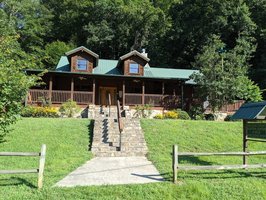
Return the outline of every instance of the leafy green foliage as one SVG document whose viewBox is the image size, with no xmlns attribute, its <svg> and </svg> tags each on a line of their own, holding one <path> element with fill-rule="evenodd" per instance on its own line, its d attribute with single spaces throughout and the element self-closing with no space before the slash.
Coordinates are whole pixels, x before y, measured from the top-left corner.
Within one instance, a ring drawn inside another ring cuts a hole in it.
<svg viewBox="0 0 266 200">
<path fill-rule="evenodd" d="M 188 113 L 187 112 L 180 109 L 178 109 L 174 111 L 178 114 L 178 119 L 186 120 L 190 120 L 191 119 Z"/>
<path fill-rule="evenodd" d="M 27 106 L 23 108 L 21 114 L 22 117 L 44 117 L 55 118 L 59 117 L 59 115 L 56 108 L 52 107 L 39 107 Z"/>
<path fill-rule="evenodd" d="M 238 98 L 246 100 L 254 101 L 258 101 L 262 100 L 261 93 L 258 87 L 253 82 L 249 80 L 247 76 L 248 66 L 248 60 L 252 51 L 252 45 L 242 38 L 246 36 L 240 36 L 236 41 L 236 45 L 233 49 L 228 49 L 226 52 L 222 53 L 216 51 L 222 48 L 225 48 L 225 44 L 221 40 L 220 38 L 214 35 L 203 48 L 201 53 L 196 57 L 196 61 L 193 65 L 201 71 L 192 75 L 192 79 L 199 84 L 200 88 L 199 94 L 201 95 L 202 99 L 207 98 L 210 104 L 211 109 L 215 111 L 221 108 L 224 104 L 230 103 L 234 100 Z"/>
<path fill-rule="evenodd" d="M 59 109 L 59 113 L 60 112 L 62 116 L 73 117 L 80 111 L 80 108 L 75 101 L 69 99 L 67 102 L 63 103 Z"/>
<path fill-rule="evenodd" d="M 151 114 L 151 107 L 153 107 L 149 104 L 144 104 L 146 105 L 138 105 L 133 108 L 136 110 L 134 114 L 133 115 L 134 117 L 139 118 L 146 118 L 150 116 Z"/>
<path fill-rule="evenodd" d="M 30 62 L 30 58 L 24 52 L 20 50 L 19 46 L 16 40 L 18 37 L 4 36 L 0 36 L 0 139 L 7 133 L 10 125 L 16 122 L 18 114 L 19 114 L 21 109 L 22 103 L 25 98 L 26 94 L 28 90 L 32 85 L 36 84 L 37 77 L 33 76 L 27 76 L 22 70 L 35 64 Z"/>
<path fill-rule="evenodd" d="M 164 116 L 165 119 L 178 119 L 178 114 L 174 111 L 169 111 L 165 113 Z"/>
<path fill-rule="evenodd" d="M 59 41 L 54 41 L 56 42 L 48 43 L 45 47 L 45 51 L 46 57 L 45 55 L 44 61 L 46 65 L 46 69 L 47 68 L 54 70 L 57 64 L 60 59 L 60 57 L 70 50 L 74 48 L 72 45 L 69 45 L 63 42 Z"/>
<path fill-rule="evenodd" d="M 156 114 L 154 117 L 154 119 L 164 119 L 164 115 L 162 114 Z"/>
</svg>

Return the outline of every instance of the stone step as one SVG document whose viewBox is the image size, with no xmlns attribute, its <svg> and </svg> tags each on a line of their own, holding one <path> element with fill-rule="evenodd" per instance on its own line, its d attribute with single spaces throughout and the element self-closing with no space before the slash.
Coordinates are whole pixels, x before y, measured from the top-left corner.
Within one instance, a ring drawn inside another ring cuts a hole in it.
<svg viewBox="0 0 266 200">
<path fill-rule="evenodd" d="M 92 152 L 97 152 L 95 153 L 100 152 L 111 152 L 116 151 L 114 152 L 119 151 L 119 147 L 113 146 L 98 146 L 96 147 L 92 147 Z"/>
<path fill-rule="evenodd" d="M 95 156 L 102 157 L 125 157 L 140 156 L 146 156 L 147 152 L 122 152 L 119 151 L 115 152 L 101 152 L 95 153 Z"/>
</svg>

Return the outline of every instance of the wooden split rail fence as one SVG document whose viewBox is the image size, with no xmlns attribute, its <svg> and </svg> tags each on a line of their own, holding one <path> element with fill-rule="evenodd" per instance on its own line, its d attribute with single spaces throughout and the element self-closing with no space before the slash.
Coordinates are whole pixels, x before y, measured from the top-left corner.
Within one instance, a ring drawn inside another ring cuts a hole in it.
<svg viewBox="0 0 266 200">
<path fill-rule="evenodd" d="M 173 156 L 172 160 L 173 176 L 173 182 L 176 183 L 177 181 L 177 176 L 178 170 L 219 170 L 238 169 L 258 168 L 262 168 L 266 167 L 266 163 L 264 164 L 253 164 L 247 165 L 249 164 L 241 165 L 215 165 L 195 166 L 179 166 L 179 156 L 245 156 L 262 155 L 266 155 L 266 151 L 246 152 L 228 152 L 210 153 L 212 152 L 207 153 L 203 153 L 183 152 L 178 152 L 178 145 L 173 145 L 173 151 L 172 156 Z"/>
<path fill-rule="evenodd" d="M 31 173 L 38 173 L 38 187 L 39 189 L 42 188 L 43 184 L 43 179 L 45 160 L 46 150 L 46 146 L 44 143 L 41 148 L 41 152 L 0 152 L 0 156 L 15 156 L 34 157 L 40 157 L 39 164 L 39 168 L 37 169 L 29 169 L 23 170 L 25 169 L 19 170 L 0 170 L 0 174 L 12 174 Z"/>
</svg>

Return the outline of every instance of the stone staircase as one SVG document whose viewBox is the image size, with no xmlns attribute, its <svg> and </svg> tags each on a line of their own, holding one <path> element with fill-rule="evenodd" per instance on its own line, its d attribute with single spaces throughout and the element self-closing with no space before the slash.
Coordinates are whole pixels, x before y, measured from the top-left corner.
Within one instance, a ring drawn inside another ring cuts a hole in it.
<svg viewBox="0 0 266 200">
<path fill-rule="evenodd" d="M 111 110 L 107 107 L 95 107 L 95 111 L 94 115 L 95 117 L 93 135 L 93 139 L 92 146 L 91 150 L 95 156 L 102 157 L 114 157 L 141 156 L 145 156 L 148 150 L 146 144 L 143 133 L 141 128 L 139 119 L 128 118 L 122 117 L 122 120 L 124 125 L 124 129 L 120 135 L 118 126 L 117 115 L 117 111 L 116 107 L 111 107 Z"/>
</svg>

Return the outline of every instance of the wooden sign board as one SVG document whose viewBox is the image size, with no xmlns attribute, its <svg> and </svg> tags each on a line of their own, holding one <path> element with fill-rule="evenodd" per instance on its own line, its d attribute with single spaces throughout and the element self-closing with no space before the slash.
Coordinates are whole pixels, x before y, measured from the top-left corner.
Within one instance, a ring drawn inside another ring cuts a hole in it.
<svg viewBox="0 0 266 200">
<path fill-rule="evenodd" d="M 247 130 L 247 134 L 249 138 L 255 138 L 262 139 L 266 139 L 266 121 L 261 121 L 257 122 L 248 122 L 246 126 Z"/>
</svg>

